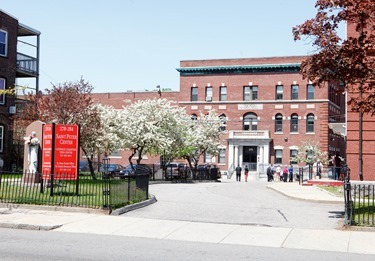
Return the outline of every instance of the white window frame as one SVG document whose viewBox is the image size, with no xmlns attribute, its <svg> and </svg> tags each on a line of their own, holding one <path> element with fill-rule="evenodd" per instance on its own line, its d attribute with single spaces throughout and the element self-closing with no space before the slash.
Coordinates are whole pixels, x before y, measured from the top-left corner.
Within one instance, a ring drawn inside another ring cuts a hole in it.
<svg viewBox="0 0 375 261">
<path fill-rule="evenodd" d="M 8 42 L 8 33 L 6 31 L 2 30 L 0 30 L 0 34 L 4 34 L 5 36 L 4 42 L 1 41 L 0 44 L 3 45 L 4 45 L 4 53 L 1 53 L 0 51 L 0 56 L 4 56 L 5 57 L 7 56 Z"/>
<path fill-rule="evenodd" d="M 5 86 L 6 82 L 4 78 L 0 78 L 0 90 L 4 90 L 6 89 Z M 1 94 L 0 97 L 0 105 L 5 105 L 5 94 Z"/>
<path fill-rule="evenodd" d="M 4 126 L 0 125 L 0 152 L 3 152 L 4 144 Z"/>
</svg>

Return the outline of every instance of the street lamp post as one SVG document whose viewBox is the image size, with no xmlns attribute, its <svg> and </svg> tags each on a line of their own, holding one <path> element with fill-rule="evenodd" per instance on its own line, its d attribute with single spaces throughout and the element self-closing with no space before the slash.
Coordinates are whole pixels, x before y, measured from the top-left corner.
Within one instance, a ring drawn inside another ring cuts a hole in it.
<svg viewBox="0 0 375 261">
<path fill-rule="evenodd" d="M 157 90 L 157 91 L 159 95 L 160 98 L 161 96 L 161 89 L 160 85 L 158 85 L 156 86 Z"/>
</svg>

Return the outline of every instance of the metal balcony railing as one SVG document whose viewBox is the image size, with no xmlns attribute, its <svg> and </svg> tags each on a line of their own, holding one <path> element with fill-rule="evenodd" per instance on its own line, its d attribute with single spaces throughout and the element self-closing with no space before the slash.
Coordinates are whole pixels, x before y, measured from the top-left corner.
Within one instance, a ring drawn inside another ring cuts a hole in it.
<svg viewBox="0 0 375 261">
<path fill-rule="evenodd" d="M 37 76 L 38 74 L 38 69 L 37 62 L 38 62 L 37 58 L 27 55 L 21 53 L 17 53 L 17 71 L 19 71 L 23 73 L 25 73 L 31 76 Z"/>
</svg>

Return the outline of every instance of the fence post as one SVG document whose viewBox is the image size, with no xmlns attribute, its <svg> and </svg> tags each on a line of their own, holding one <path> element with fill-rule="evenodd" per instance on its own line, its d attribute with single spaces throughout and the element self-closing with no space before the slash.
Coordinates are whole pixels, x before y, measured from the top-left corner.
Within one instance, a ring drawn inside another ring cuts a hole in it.
<svg viewBox="0 0 375 261">
<path fill-rule="evenodd" d="M 352 223 L 352 206 L 353 202 L 351 198 L 351 190 L 350 177 L 350 173 L 348 173 L 348 174 L 344 180 L 344 190 L 345 208 L 345 225 L 346 225 L 350 226 Z"/>
</svg>

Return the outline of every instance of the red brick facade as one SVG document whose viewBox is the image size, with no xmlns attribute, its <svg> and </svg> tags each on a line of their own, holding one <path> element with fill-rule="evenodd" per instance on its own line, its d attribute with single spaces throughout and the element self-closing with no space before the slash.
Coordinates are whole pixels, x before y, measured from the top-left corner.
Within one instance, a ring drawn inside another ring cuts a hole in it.
<svg viewBox="0 0 375 261">
<path fill-rule="evenodd" d="M 181 61 L 179 70 L 180 74 L 180 92 L 162 92 L 161 97 L 177 101 L 180 106 L 184 106 L 189 114 L 197 114 L 213 109 L 226 119 L 226 129 L 222 136 L 221 157 L 217 156 L 205 160 L 219 165 L 223 172 L 238 164 L 251 166 L 252 171 L 263 171 L 263 166 L 270 163 L 290 164 L 290 154 L 304 141 L 309 140 L 320 141 L 321 150 L 328 152 L 332 155 L 338 152 L 343 156 L 345 146 L 342 139 L 328 128 L 328 123 L 339 116 L 344 114 L 343 97 L 334 100 L 330 94 L 330 88 L 317 88 L 309 86 L 309 82 L 303 79 L 299 72 L 300 62 L 307 57 L 280 57 L 260 58 Z M 160 96 L 155 92 L 143 93 L 120 93 L 94 94 L 93 98 L 104 104 L 110 104 L 117 108 L 121 107 L 124 99 L 136 100 L 150 98 L 156 98 Z M 276 86 L 283 86 L 282 97 L 277 97 Z M 125 155 L 115 159 L 123 164 L 127 161 Z M 276 127 L 275 119 L 279 113 L 282 119 Z M 308 88 L 315 89 L 308 96 Z M 159 159 L 152 158 L 148 163 L 156 163 L 150 161 Z M 253 91 L 248 95 L 248 90 Z M 308 118 L 310 124 L 307 126 Z"/>
<path fill-rule="evenodd" d="M 362 127 L 362 161 L 360 161 L 360 141 L 359 128 L 360 130 L 359 121 L 360 116 L 358 112 L 353 112 L 350 107 L 348 107 L 347 116 L 347 159 L 348 165 L 351 171 L 351 179 L 357 180 L 361 179 L 360 174 L 360 162 L 362 162 L 362 170 L 363 180 L 375 180 L 375 117 L 368 114 L 363 114 Z M 348 25 L 347 34 L 349 36 L 354 36 L 358 33 L 355 32 L 354 24 Z M 348 98 L 354 97 L 358 97 L 358 93 L 348 93 Z"/>
<path fill-rule="evenodd" d="M 14 18 L 1 11 L 0 12 L 0 29 L 6 36 L 7 41 L 6 46 L 6 56 L 0 55 L 0 79 L 5 82 L 5 89 L 14 86 L 16 77 L 16 55 L 17 39 L 18 21 Z M 9 106 L 14 105 L 14 97 L 10 95 L 5 95 L 1 98 L 0 111 L 0 135 L 1 139 L 0 153 L 0 157 L 4 162 L 4 169 L 9 169 L 11 160 L 12 141 L 11 121 L 9 111 Z"/>
</svg>

